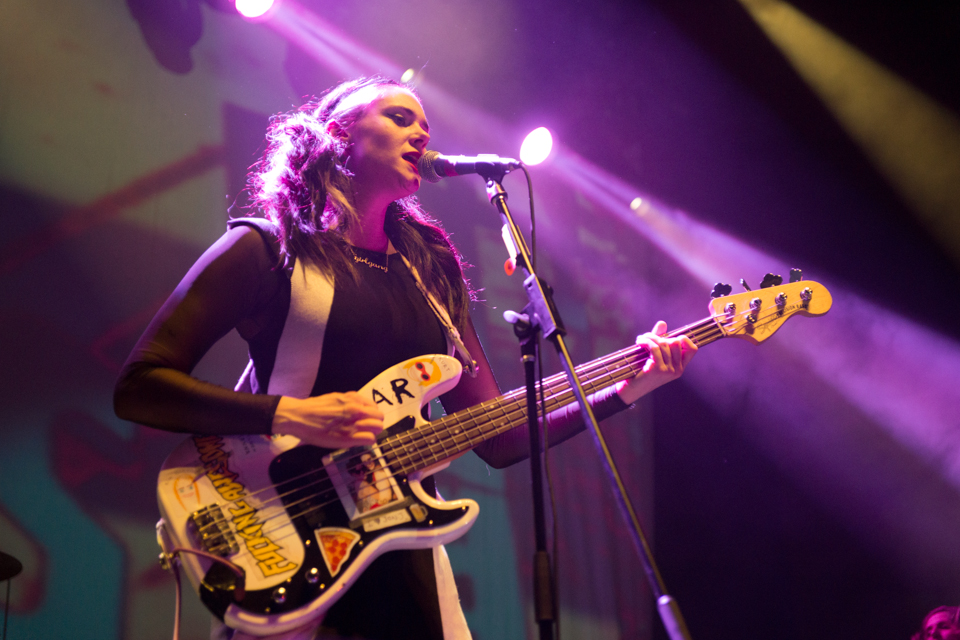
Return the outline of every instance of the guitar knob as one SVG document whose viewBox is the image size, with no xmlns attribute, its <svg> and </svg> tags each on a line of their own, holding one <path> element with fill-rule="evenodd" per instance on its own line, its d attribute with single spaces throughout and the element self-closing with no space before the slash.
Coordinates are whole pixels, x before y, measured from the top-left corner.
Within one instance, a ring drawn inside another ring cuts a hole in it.
<svg viewBox="0 0 960 640">
<path fill-rule="evenodd" d="M 314 567 L 309 570 L 306 575 L 306 579 L 308 583 L 312 584 L 316 584 L 319 580 L 320 577 L 318 569 Z"/>
<path fill-rule="evenodd" d="M 287 595 L 286 588 L 281 586 L 274 590 L 272 597 L 273 601 L 279 604 L 285 603 Z"/>
<path fill-rule="evenodd" d="M 797 268 L 792 268 L 790 271 L 789 283 L 793 283 L 798 282 L 802 280 L 802 270 Z"/>
</svg>

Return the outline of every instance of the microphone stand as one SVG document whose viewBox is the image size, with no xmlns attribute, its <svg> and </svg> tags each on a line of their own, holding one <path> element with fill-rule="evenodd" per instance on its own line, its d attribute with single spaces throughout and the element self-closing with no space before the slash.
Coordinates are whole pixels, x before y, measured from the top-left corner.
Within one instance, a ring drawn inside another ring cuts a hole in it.
<svg viewBox="0 0 960 640">
<path fill-rule="evenodd" d="M 619 508 L 625 520 L 642 563 L 662 621 L 671 640 L 690 640 L 690 635 L 675 599 L 668 594 L 622 480 L 576 372 L 564 340 L 565 331 L 552 297 L 552 288 L 536 275 L 525 241 L 507 206 L 507 194 L 501 183 L 509 169 L 498 163 L 477 163 L 476 172 L 485 179 L 487 194 L 491 202 L 499 211 L 504 227 L 503 237 L 512 261 L 528 274 L 523 284 L 529 298 L 522 315 L 510 311 L 503 315 L 514 324 L 515 332 L 521 340 L 521 352 L 527 383 L 528 420 L 531 446 L 531 469 L 533 489 L 536 550 L 534 562 L 535 614 L 542 640 L 552 639 L 555 616 L 551 570 L 546 545 L 546 531 L 543 504 L 540 433 L 537 419 L 536 382 L 534 372 L 536 356 L 536 334 L 539 330 L 553 343 L 567 376 L 570 387 L 579 403 L 584 421 L 589 427 Z"/>
</svg>

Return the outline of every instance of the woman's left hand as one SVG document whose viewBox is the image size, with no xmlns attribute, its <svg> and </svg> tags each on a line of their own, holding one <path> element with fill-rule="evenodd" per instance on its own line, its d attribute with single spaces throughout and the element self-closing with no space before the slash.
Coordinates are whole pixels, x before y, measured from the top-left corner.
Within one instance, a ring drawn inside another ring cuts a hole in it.
<svg viewBox="0 0 960 640">
<path fill-rule="evenodd" d="M 631 380 L 620 383 L 617 392 L 626 404 L 632 404 L 644 395 L 663 385 L 680 377 L 686 366 L 697 352 L 698 347 L 686 336 L 671 338 L 664 337 L 667 332 L 667 324 L 663 321 L 658 321 L 651 332 L 637 336 L 637 344 L 645 345 L 651 353 L 641 372 Z"/>
</svg>

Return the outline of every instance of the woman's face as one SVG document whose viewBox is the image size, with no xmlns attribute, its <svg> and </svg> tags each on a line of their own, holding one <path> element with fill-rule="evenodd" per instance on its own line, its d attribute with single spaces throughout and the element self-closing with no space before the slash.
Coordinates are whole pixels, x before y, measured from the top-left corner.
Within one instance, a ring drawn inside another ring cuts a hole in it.
<svg viewBox="0 0 960 640">
<path fill-rule="evenodd" d="M 923 637 L 926 640 L 953 640 L 960 637 L 960 630 L 957 629 L 953 615 L 948 612 L 940 612 L 928 617 L 924 624 Z"/>
<path fill-rule="evenodd" d="M 421 180 L 417 167 L 417 161 L 425 150 L 430 137 L 427 120 L 419 101 L 407 90 L 401 87 L 388 86 L 363 89 L 350 97 L 359 100 L 372 93 L 374 97 L 366 106 L 362 115 L 344 130 L 348 145 L 346 166 L 354 174 L 353 183 L 357 192 L 384 198 L 388 202 L 411 195 L 419 188 Z"/>
</svg>

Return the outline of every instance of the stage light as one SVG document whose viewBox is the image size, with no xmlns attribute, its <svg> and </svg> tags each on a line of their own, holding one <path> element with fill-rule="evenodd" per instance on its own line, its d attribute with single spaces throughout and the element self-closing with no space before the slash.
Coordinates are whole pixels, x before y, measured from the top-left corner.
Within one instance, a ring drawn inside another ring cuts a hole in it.
<svg viewBox="0 0 960 640">
<path fill-rule="evenodd" d="M 529 166 L 538 165 L 548 158 L 553 146 L 553 139 L 549 130 L 544 127 L 539 127 L 528 134 L 521 145 L 520 158 L 523 163 Z"/>
<path fill-rule="evenodd" d="M 253 19 L 263 17 L 274 5 L 274 0 L 236 0 L 235 6 L 238 12 L 244 17 Z"/>
<path fill-rule="evenodd" d="M 415 70 L 412 68 L 408 68 L 402 75 L 400 79 L 402 83 L 406 84 L 411 82 L 415 75 Z"/>
<path fill-rule="evenodd" d="M 864 153 L 932 232 L 933 236 L 960 261 L 960 182 L 955 177 L 960 174 L 960 122 L 955 113 L 790 4 L 779 0 L 739 0 L 757 23 L 819 97 Z"/>
<path fill-rule="evenodd" d="M 630 204 L 630 208 L 634 211 L 639 211 L 642 205 L 643 205 L 643 201 L 641 197 L 637 197 L 632 200 Z"/>
</svg>

